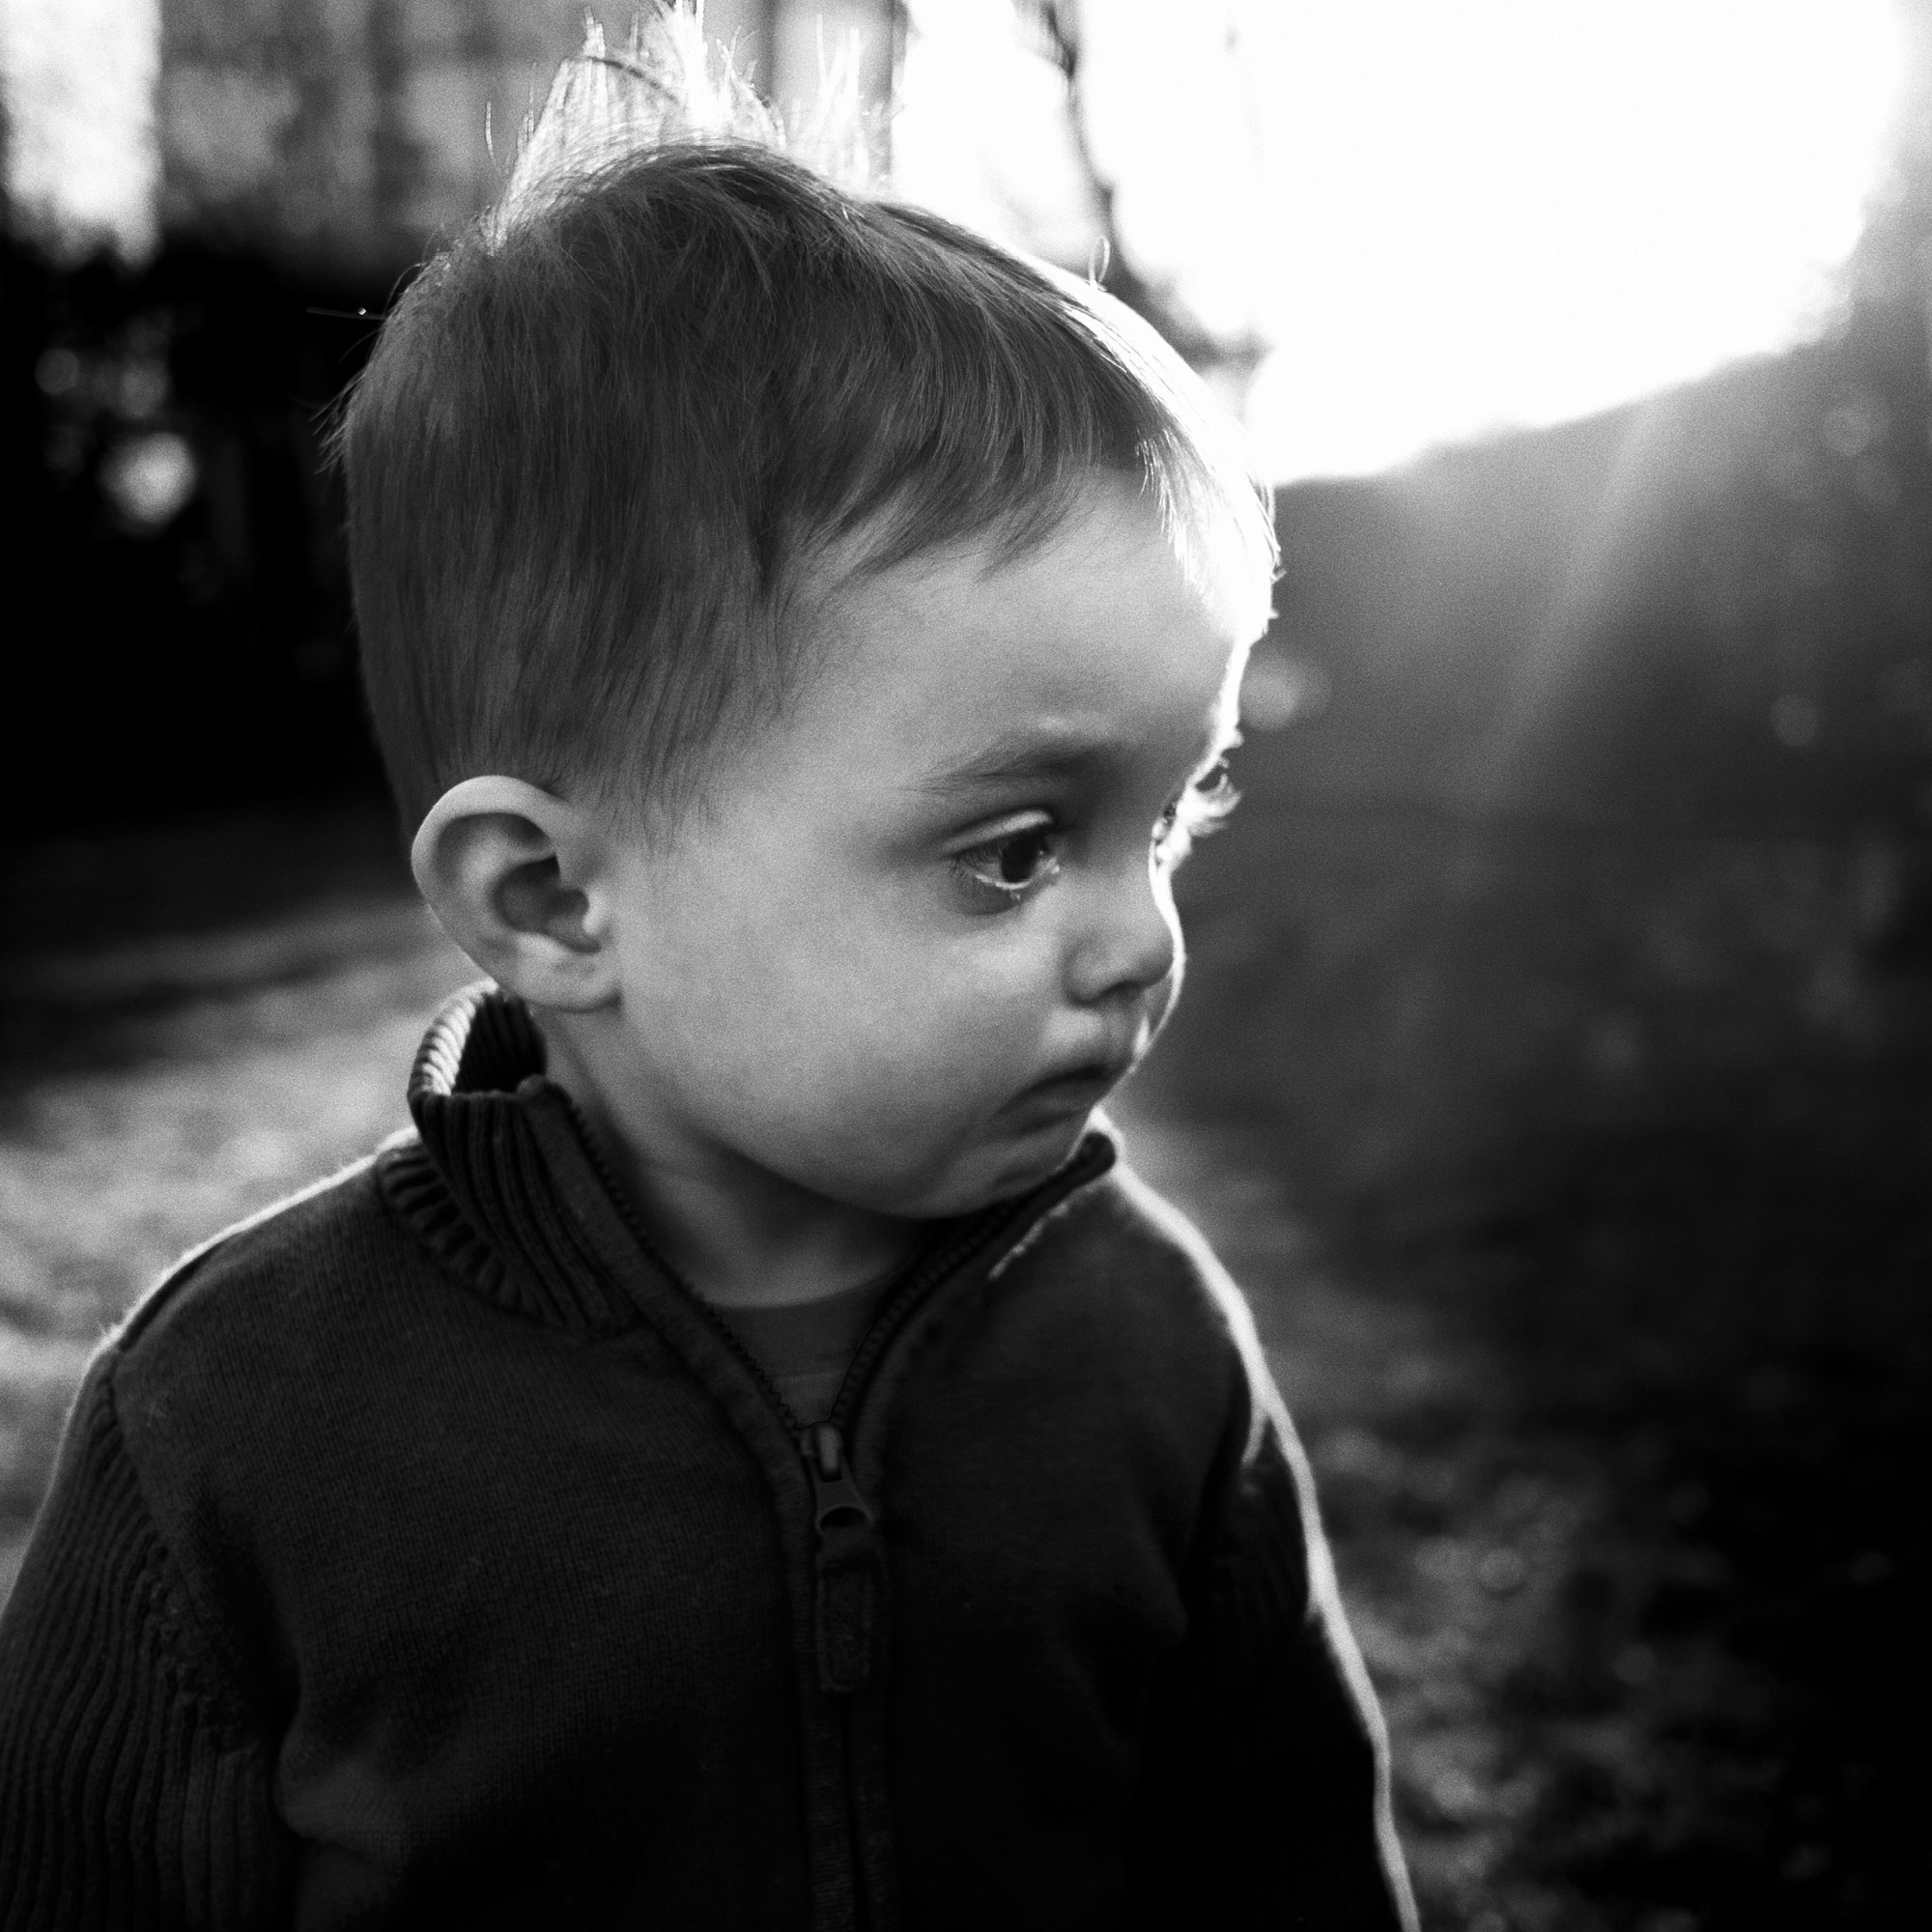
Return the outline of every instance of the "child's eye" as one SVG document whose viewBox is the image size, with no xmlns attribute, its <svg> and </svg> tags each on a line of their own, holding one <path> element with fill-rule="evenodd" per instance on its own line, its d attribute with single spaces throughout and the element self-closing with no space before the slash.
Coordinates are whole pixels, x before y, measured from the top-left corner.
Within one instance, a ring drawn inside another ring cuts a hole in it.
<svg viewBox="0 0 1932 1932">
<path fill-rule="evenodd" d="M 1232 813 L 1239 798 L 1224 759 L 1192 783 L 1167 807 L 1153 828 L 1152 838 L 1156 856 L 1164 866 L 1177 867 L 1186 858 L 1194 842 L 1217 830 Z"/>
<path fill-rule="evenodd" d="M 993 910 L 1017 904 L 1057 874 L 1060 868 L 1058 829 L 1046 815 L 1035 812 L 952 856 L 952 866 L 975 892 L 991 894 Z"/>
</svg>

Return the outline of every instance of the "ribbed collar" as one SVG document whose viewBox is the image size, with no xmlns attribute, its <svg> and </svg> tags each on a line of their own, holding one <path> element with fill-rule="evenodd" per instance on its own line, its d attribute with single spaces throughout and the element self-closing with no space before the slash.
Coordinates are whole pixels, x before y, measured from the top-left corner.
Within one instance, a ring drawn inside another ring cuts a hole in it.
<svg viewBox="0 0 1932 1932">
<path fill-rule="evenodd" d="M 440 1259 L 493 1302 L 554 1326 L 582 1333 L 612 1332 L 648 1316 L 667 1294 L 685 1302 L 691 1293 L 662 1260 L 625 1204 L 578 1110 L 562 1088 L 546 1076 L 544 1037 L 523 1003 L 485 981 L 451 998 L 426 1034 L 412 1069 L 407 1095 L 419 1139 L 391 1149 L 378 1170 L 389 1205 Z M 949 1228 L 940 1247 L 995 1267 L 1068 1195 L 1113 1166 L 1117 1149 L 1109 1133 L 1094 1131 L 1061 1172 L 1021 1200 L 998 1204 Z"/>
</svg>

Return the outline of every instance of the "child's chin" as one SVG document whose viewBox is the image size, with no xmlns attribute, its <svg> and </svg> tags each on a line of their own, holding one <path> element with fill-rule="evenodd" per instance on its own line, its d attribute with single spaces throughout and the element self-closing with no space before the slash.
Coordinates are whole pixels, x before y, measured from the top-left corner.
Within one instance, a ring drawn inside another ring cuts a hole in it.
<svg viewBox="0 0 1932 1932">
<path fill-rule="evenodd" d="M 1038 1122 L 1023 1133 L 1012 1136 L 991 1150 L 974 1201 L 950 1212 L 967 1211 L 1020 1195 L 1047 1180 L 1072 1157 L 1086 1134 L 1094 1110 L 1091 1106 L 1075 1114 Z"/>
<path fill-rule="evenodd" d="M 987 1137 L 959 1149 L 921 1174 L 878 1175 L 863 1181 L 856 1175 L 842 1186 L 814 1185 L 836 1198 L 902 1219 L 927 1221 L 955 1218 L 1024 1194 L 1047 1180 L 1074 1155 L 1086 1133 L 1095 1109 L 1091 1108 Z"/>
</svg>

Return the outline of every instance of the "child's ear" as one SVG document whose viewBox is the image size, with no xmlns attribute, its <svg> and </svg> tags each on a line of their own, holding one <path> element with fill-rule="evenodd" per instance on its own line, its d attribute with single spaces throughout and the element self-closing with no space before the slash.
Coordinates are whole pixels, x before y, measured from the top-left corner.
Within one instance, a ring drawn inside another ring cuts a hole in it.
<svg viewBox="0 0 1932 1932">
<path fill-rule="evenodd" d="M 411 864 L 420 890 L 443 928 L 470 958 L 507 989 L 536 1006 L 581 1011 L 602 1007 L 617 996 L 619 982 L 611 939 L 610 847 L 591 816 L 521 780 L 484 775 L 460 781 L 438 799 L 413 838 Z"/>
</svg>

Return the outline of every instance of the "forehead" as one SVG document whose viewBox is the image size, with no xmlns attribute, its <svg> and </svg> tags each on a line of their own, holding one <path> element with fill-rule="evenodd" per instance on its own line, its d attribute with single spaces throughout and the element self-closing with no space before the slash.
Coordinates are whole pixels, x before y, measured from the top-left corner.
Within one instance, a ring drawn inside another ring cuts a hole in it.
<svg viewBox="0 0 1932 1932">
<path fill-rule="evenodd" d="M 1047 539 L 1014 555 L 987 544 L 961 547 L 850 582 L 830 599 L 819 620 L 822 670 L 808 682 L 797 723 L 808 735 L 861 741 L 913 776 L 922 762 L 942 769 L 978 759 L 991 772 L 1001 757 L 1047 762 L 1183 736 L 1204 741 L 1226 724 L 1234 670 L 1249 639 L 1238 616 L 1208 598 L 1191 581 L 1151 506 L 1123 487 L 1095 485 Z"/>
</svg>

